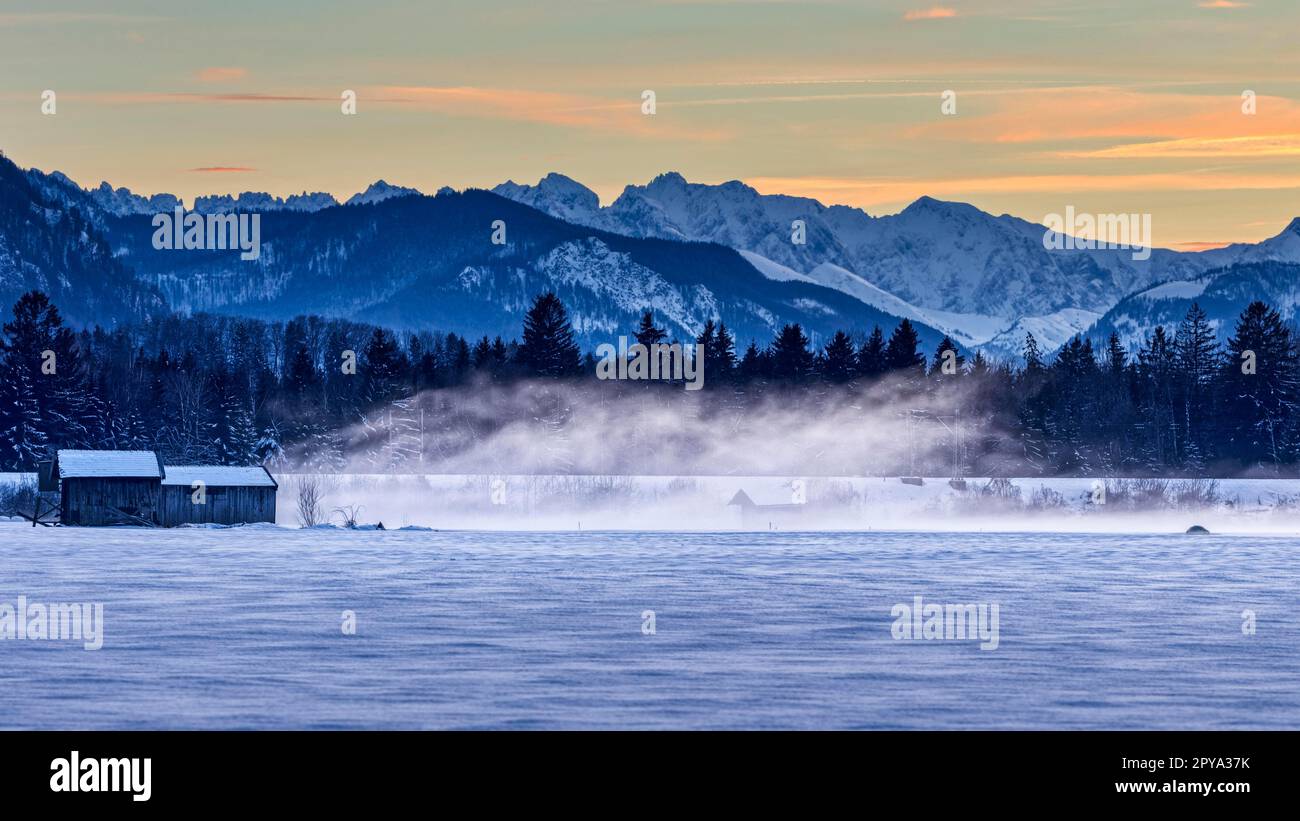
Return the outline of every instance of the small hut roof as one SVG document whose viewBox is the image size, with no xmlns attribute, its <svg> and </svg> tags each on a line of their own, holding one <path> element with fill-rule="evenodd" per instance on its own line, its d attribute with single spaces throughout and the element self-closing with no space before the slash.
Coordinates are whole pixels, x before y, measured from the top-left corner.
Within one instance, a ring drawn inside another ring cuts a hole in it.
<svg viewBox="0 0 1300 821">
<path fill-rule="evenodd" d="M 263 467 L 214 466 L 196 465 L 173 466 L 169 465 L 165 467 L 164 485 L 179 485 L 190 487 L 197 481 L 202 481 L 206 487 L 267 487 L 274 488 L 278 485 Z"/>
<path fill-rule="evenodd" d="M 77 450 L 63 449 L 56 452 L 60 478 L 161 478 L 162 470 L 157 456 L 151 451 L 91 450 Z"/>
</svg>

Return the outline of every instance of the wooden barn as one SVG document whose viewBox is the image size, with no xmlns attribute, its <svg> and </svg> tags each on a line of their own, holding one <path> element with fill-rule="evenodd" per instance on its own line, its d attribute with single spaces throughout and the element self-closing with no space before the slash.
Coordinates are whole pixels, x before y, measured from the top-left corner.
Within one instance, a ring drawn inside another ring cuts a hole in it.
<svg viewBox="0 0 1300 821">
<path fill-rule="evenodd" d="M 32 518 L 33 524 L 90 526 L 125 525 L 172 527 L 189 523 L 238 524 L 275 521 L 277 483 L 263 467 L 201 466 L 165 466 L 158 455 L 150 451 L 72 450 L 57 450 L 49 461 L 39 465 L 38 486 L 40 500 Z"/>
<path fill-rule="evenodd" d="M 161 484 L 160 510 L 162 526 L 172 527 L 187 523 L 228 525 L 275 521 L 277 484 L 264 467 L 205 466 L 198 465 L 177 466 L 165 466 Z"/>
<path fill-rule="evenodd" d="M 807 505 L 791 503 L 756 503 L 744 489 L 739 489 L 726 506 L 735 506 L 740 508 L 742 527 L 747 529 L 758 527 L 771 527 L 775 524 L 786 524 L 793 517 L 802 516 Z"/>
<path fill-rule="evenodd" d="M 56 452 L 47 471 L 42 469 L 42 491 L 57 478 L 57 488 L 59 523 L 67 525 L 99 526 L 119 524 L 160 525 L 158 512 L 163 466 L 158 456 L 150 451 L 66 450 Z"/>
</svg>

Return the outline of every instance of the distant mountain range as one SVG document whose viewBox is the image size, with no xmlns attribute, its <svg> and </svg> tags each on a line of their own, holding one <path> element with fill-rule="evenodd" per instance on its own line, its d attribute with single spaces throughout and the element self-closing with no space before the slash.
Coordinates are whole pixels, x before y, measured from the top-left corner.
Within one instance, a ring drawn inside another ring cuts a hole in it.
<svg viewBox="0 0 1300 821">
<path fill-rule="evenodd" d="M 874 217 L 857 208 L 824 205 L 815 199 L 763 194 L 740 182 L 709 185 L 688 183 L 680 174 L 667 173 L 642 186 L 627 186 L 618 198 L 602 209 L 595 194 L 567 177 L 551 173 L 535 185 L 501 184 L 495 192 L 562 218 L 624 234 L 712 241 L 739 249 L 765 276 L 825 284 L 888 312 L 944 330 L 966 346 L 979 346 L 999 355 L 1017 355 L 1029 330 L 1047 350 L 1090 328 L 1125 297 L 1163 282 L 1197 281 L 1211 271 L 1235 264 L 1267 261 L 1300 262 L 1300 219 L 1269 240 L 1199 252 L 1154 249 L 1147 260 L 1135 260 L 1129 249 L 1049 250 L 1043 246 L 1045 226 L 1008 215 L 993 216 L 967 204 L 920 198 L 898 214 Z M 806 242 L 791 242 L 791 224 L 803 220 Z"/>
<path fill-rule="evenodd" d="M 1102 335 L 1114 330 L 1132 347 L 1158 323 L 1175 324 L 1195 297 L 1225 331 L 1246 301 L 1262 297 L 1292 317 L 1300 298 L 1287 283 L 1300 259 L 1300 218 L 1270 240 L 1193 253 L 1156 249 L 1143 261 L 1127 250 L 1047 250 L 1043 226 L 1008 215 L 992 216 L 972 206 L 922 197 L 898 214 L 874 217 L 859 209 L 797 197 L 761 194 L 743 183 L 694 184 L 671 172 L 643 186 L 629 186 L 606 207 L 590 189 L 561 174 L 549 174 L 533 186 L 508 181 L 490 191 L 441 189 L 434 197 L 380 180 L 342 204 L 326 192 L 281 197 L 256 192 L 199 198 L 192 207 L 202 214 L 261 213 L 262 255 L 249 263 L 225 251 L 158 251 L 152 248 L 151 216 L 182 204 L 171 194 L 143 196 L 106 184 L 84 190 L 61 173 L 25 172 L 1 158 L 0 298 L 7 299 L 41 281 L 64 293 L 68 314 L 81 321 L 109 322 L 166 306 L 278 318 L 304 313 L 344 316 L 406 328 L 435 327 L 469 335 L 517 335 L 521 316 L 534 293 L 554 288 L 570 307 L 579 336 L 588 345 L 628 331 L 643 308 L 653 308 L 674 337 L 685 339 L 710 318 L 726 320 L 742 342 L 765 341 L 785 322 L 801 322 L 820 343 L 834 329 L 869 331 L 876 323 L 888 330 L 905 316 L 916 324 L 928 349 L 946 332 L 964 346 L 1003 356 L 1018 356 L 1027 331 L 1049 350 L 1076 334 Z M 505 244 L 490 242 L 495 220 L 505 222 Z M 803 221 L 804 243 L 792 242 L 792 222 Z"/>
<path fill-rule="evenodd" d="M 22 291 L 57 280 L 72 255 L 80 256 L 72 270 L 93 272 L 51 295 L 82 323 L 119 321 L 133 314 L 120 303 L 134 293 L 140 314 L 169 307 L 279 319 L 310 313 L 368 321 L 404 329 L 435 328 L 470 335 L 519 336 L 524 312 L 537 294 L 554 289 L 568 307 L 580 341 L 588 347 L 633 331 L 644 308 L 651 308 L 672 337 L 685 340 L 697 334 L 709 318 L 726 322 L 742 346 L 753 339 L 765 345 L 784 322 L 799 322 L 817 344 L 839 329 L 892 328 L 898 318 L 834 289 L 806 282 L 776 281 L 763 276 L 737 251 L 714 243 L 627 237 L 570 223 L 487 191 L 444 192 L 432 197 L 378 182 L 348 204 L 311 208 L 308 195 L 259 212 L 262 247 L 258 260 L 246 261 L 225 250 L 155 250 L 151 215 L 177 203 L 165 194 L 143 199 L 123 189 L 81 189 L 62 175 L 21 170 L 1 159 L 0 203 L 22 218 L 11 232 L 26 244 L 14 247 L 12 267 L 28 272 L 24 277 L 0 277 L 0 299 L 11 303 Z M 922 343 L 931 351 L 942 338 L 942 332 L 918 323 Z M 115 295 L 112 310 L 94 311 L 87 294 Z M 265 195 L 242 194 L 229 204 L 266 202 Z M 495 222 L 505 225 L 502 244 L 492 242 Z M 80 225 L 83 238 L 74 242 L 66 225 Z M 27 252 L 28 244 L 46 250 L 38 255 Z M 207 198 L 217 209 L 226 200 Z"/>
</svg>

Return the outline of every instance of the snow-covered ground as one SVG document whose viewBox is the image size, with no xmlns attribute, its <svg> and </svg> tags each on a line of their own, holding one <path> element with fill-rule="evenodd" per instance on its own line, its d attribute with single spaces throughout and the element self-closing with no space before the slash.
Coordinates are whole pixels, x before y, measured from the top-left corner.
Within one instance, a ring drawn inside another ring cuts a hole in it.
<svg viewBox="0 0 1300 821">
<path fill-rule="evenodd" d="M 1293 606 L 1300 581 L 1298 540 L 1275 536 L 958 533 L 543 533 L 293 530 L 266 525 L 227 529 L 43 528 L 0 522 L 0 608 L 18 602 L 102 604 L 102 649 L 86 650 L 80 641 L 0 640 L 1 728 L 65 729 L 410 728 L 1006 728 L 1181 729 L 1300 727 L 1300 621 Z M 978 639 L 896 640 L 894 609 L 918 596 L 931 604 L 998 604 L 998 647 L 982 651 Z"/>
<path fill-rule="evenodd" d="M 277 502 L 277 523 L 290 528 L 298 526 L 297 495 L 303 480 L 316 480 L 321 491 L 320 518 L 324 523 L 341 523 L 343 508 L 359 507 L 357 522 L 397 527 L 499 530 L 803 530 L 1016 531 L 1151 533 L 1181 533 L 1194 524 L 1219 532 L 1300 534 L 1300 479 L 1169 480 L 1161 500 L 1142 502 L 1133 497 L 1145 493 L 1138 480 L 1014 478 L 991 485 L 988 478 L 967 478 L 965 490 L 954 489 L 946 478 L 926 477 L 919 486 L 891 477 L 657 476 L 381 474 L 306 475 L 275 474 L 280 486 Z M 747 510 L 732 502 L 741 490 L 759 507 Z M 23 474 L 0 474 L 0 481 L 18 482 Z"/>
<path fill-rule="evenodd" d="M 1223 480 L 1212 485 L 1172 483 L 1167 494 L 1194 489 L 1215 494 L 1213 503 L 1179 503 L 1172 498 L 1157 509 L 1140 508 L 1123 495 L 1127 481 L 1106 480 L 1104 504 L 1095 479 L 1012 479 L 1001 487 L 1001 496 L 987 496 L 988 478 L 967 479 L 966 490 L 954 489 L 945 478 L 926 478 L 920 487 L 891 478 L 730 476 L 347 475 L 319 477 L 326 512 L 351 504 L 363 507 L 360 521 L 384 523 L 387 528 L 413 525 L 455 529 L 532 530 L 627 529 L 638 530 L 957 530 L 1157 533 L 1182 532 L 1195 523 L 1219 532 L 1265 532 L 1300 533 L 1300 480 Z M 278 509 L 281 524 L 296 524 L 295 499 L 302 476 L 282 475 Z M 747 511 L 732 502 L 741 490 L 759 507 Z"/>
</svg>

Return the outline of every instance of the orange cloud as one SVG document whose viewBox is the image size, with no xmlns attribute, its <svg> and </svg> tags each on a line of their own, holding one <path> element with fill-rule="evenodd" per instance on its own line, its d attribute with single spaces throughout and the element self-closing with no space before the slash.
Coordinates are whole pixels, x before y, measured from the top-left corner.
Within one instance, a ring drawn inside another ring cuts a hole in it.
<svg viewBox="0 0 1300 821">
<path fill-rule="evenodd" d="M 199 70 L 196 74 L 196 78 L 202 82 L 228 82 L 242 79 L 248 75 L 247 69 L 239 67 L 209 67 Z"/>
<path fill-rule="evenodd" d="M 338 98 L 334 96 L 321 96 L 255 93 L 200 93 L 178 92 L 108 92 L 87 94 L 77 93 L 69 93 L 66 98 L 81 101 L 109 104 L 150 104 L 184 102 L 255 102 L 302 102 L 329 101 L 337 103 Z"/>
<path fill-rule="evenodd" d="M 925 10 L 912 10 L 905 13 L 903 20 L 910 21 L 942 19 L 957 17 L 956 9 L 935 6 Z"/>
<path fill-rule="evenodd" d="M 1120 145 L 1092 151 L 1062 152 L 1062 156 L 1096 158 L 1124 158 L 1139 159 L 1162 158 L 1252 158 L 1300 156 L 1300 134 L 1220 138 L 1192 138 Z"/>
<path fill-rule="evenodd" d="M 1183 250 L 1192 251 L 1198 251 L 1211 250 L 1226 247 L 1233 243 L 1229 242 L 1197 241 L 1176 242 L 1173 247 Z"/>
<path fill-rule="evenodd" d="M 812 197 L 822 202 L 868 207 L 909 202 L 923 195 L 963 200 L 982 194 L 1118 192 L 1300 189 L 1300 173 L 1287 175 L 1187 172 L 1163 174 L 1158 173 L 1103 175 L 1081 174 L 1050 174 L 1001 177 L 902 179 L 892 178 L 768 177 L 747 178 L 745 182 L 764 193 Z"/>
<path fill-rule="evenodd" d="M 1233 9 L 1249 7 L 1250 3 L 1238 2 L 1231 0 L 1210 0 L 1207 2 L 1198 3 L 1198 7 L 1210 9 Z"/>
<path fill-rule="evenodd" d="M 259 169 L 250 167 L 228 166 L 210 166 L 206 167 L 199 167 L 188 169 L 189 172 L 200 173 L 235 173 L 254 172 Z"/>
<path fill-rule="evenodd" d="M 908 130 L 909 136 L 936 135 L 975 142 L 1026 143 L 1105 138 L 1129 140 L 1152 139 L 1180 140 L 1278 136 L 1300 133 L 1300 104 L 1282 97 L 1256 97 L 1257 114 L 1248 116 L 1241 112 L 1242 99 L 1237 95 L 1161 93 L 1106 86 L 1010 90 L 992 96 L 997 109 L 989 114 L 958 117 L 915 126 Z"/>
</svg>

